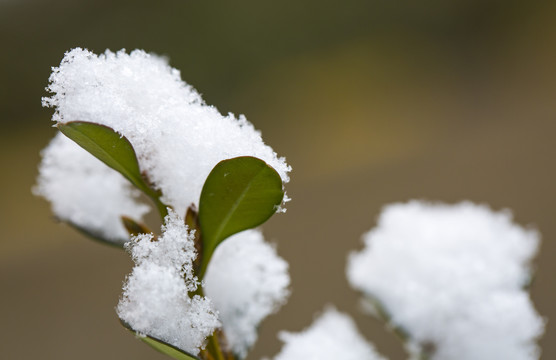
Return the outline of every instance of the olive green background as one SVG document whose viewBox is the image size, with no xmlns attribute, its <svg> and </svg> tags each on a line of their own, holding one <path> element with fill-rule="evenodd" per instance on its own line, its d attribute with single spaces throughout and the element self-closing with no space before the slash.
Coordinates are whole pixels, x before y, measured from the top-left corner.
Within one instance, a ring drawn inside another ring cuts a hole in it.
<svg viewBox="0 0 556 360">
<path fill-rule="evenodd" d="M 51 66 L 58 65 L 65 51 L 78 45 L 96 51 L 140 48 L 168 56 L 172 65 L 221 112 L 243 113 L 263 134 L 266 141 L 295 168 L 287 192 L 293 199 L 286 214 L 278 215 L 265 225 L 266 237 L 277 244 L 280 255 L 290 262 L 293 294 L 285 308 L 264 322 L 250 360 L 274 355 L 281 347 L 275 333 L 283 329 L 298 331 L 329 303 L 353 315 L 362 333 L 392 360 L 405 359 L 403 348 L 381 323 L 359 312 L 358 295 L 347 286 L 344 273 L 347 253 L 360 248 L 360 235 L 372 227 L 382 205 L 416 198 L 452 202 L 466 199 L 489 204 L 495 209 L 512 208 L 519 223 L 536 227 L 543 235 L 542 248 L 536 260 L 537 276 L 531 290 L 536 309 L 548 319 L 556 319 L 554 275 L 556 267 L 555 181 L 556 133 L 556 3 L 548 1 L 488 0 L 433 0 L 414 2 L 390 0 L 280 0 L 223 1 L 219 0 L 0 0 L 0 155 L 1 161 L 0 324 L 0 359 L 165 359 L 128 334 L 119 324 L 114 309 L 131 264 L 126 253 L 87 240 L 64 225 L 54 224 L 48 203 L 30 195 L 42 149 L 54 133 L 49 120 L 53 111 L 40 107 Z M 542 342 L 543 360 L 556 359 L 556 332 L 549 321 Z"/>
</svg>

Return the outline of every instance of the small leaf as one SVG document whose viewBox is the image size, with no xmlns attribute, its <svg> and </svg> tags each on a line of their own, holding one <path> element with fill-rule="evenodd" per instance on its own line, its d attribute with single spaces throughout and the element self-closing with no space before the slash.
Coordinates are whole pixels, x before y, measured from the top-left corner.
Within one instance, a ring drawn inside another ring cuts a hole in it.
<svg viewBox="0 0 556 360">
<path fill-rule="evenodd" d="M 106 126 L 93 123 L 77 121 L 73 121 L 63 124 L 58 124 L 58 129 L 65 135 L 110 167 L 119 172 L 136 186 L 147 193 L 152 192 L 152 190 L 146 186 L 142 178 L 134 149 L 127 139 L 116 132 L 112 129 Z"/>
<path fill-rule="evenodd" d="M 143 335 L 138 333 L 130 327 L 131 326 L 120 319 L 121 324 L 128 330 L 133 333 L 141 340 L 156 350 L 173 358 L 179 360 L 200 360 L 198 357 L 188 353 L 174 346 L 154 337 L 147 335 Z"/>
<path fill-rule="evenodd" d="M 141 223 L 139 223 L 129 217 L 125 216 L 121 216 L 122 222 L 124 226 L 130 235 L 135 236 L 141 234 L 151 234 L 152 232 L 145 224 Z"/>
<path fill-rule="evenodd" d="M 65 123 L 59 123 L 57 126 L 62 133 L 107 165 L 121 174 L 140 190 L 153 199 L 157 206 L 163 218 L 167 213 L 166 206 L 160 202 L 158 194 L 146 184 L 141 174 L 135 151 L 128 139 L 106 126 L 89 122 L 79 121 L 72 121 Z"/>
<path fill-rule="evenodd" d="M 263 223 L 275 213 L 277 208 L 282 202 L 284 194 L 280 175 L 271 167 L 261 160 L 253 157 L 239 157 L 222 161 L 216 165 L 207 178 L 201 193 L 199 207 L 199 222 L 203 244 L 202 267 L 199 276 L 201 279 L 214 250 L 224 239 L 238 232 L 255 227 Z"/>
<path fill-rule="evenodd" d="M 140 339 L 156 350 L 173 358 L 179 360 L 200 360 L 197 357 L 187 353 L 169 344 L 155 338 L 148 336 L 140 337 Z"/>
</svg>

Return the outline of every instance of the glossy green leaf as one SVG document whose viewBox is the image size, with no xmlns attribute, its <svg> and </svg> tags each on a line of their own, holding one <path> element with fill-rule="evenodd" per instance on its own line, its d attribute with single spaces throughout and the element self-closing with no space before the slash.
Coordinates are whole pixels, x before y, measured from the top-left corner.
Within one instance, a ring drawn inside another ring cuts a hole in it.
<svg viewBox="0 0 556 360">
<path fill-rule="evenodd" d="M 216 165 L 207 178 L 201 193 L 199 207 L 199 221 L 203 245 L 202 266 L 199 276 L 202 277 L 214 250 L 224 239 L 238 232 L 255 227 L 263 223 L 274 214 L 281 203 L 284 195 L 281 177 L 276 171 L 262 160 L 252 157 L 239 157 L 222 161 Z"/>
<path fill-rule="evenodd" d="M 147 193 L 152 191 L 143 181 L 134 149 L 128 140 L 107 126 L 86 122 L 76 121 L 63 124 L 58 124 L 58 129 L 65 135 L 110 167 L 119 172 L 136 186 Z"/>
<path fill-rule="evenodd" d="M 131 332 L 138 336 L 138 338 L 156 350 L 173 358 L 179 360 L 200 360 L 198 357 L 188 353 L 174 346 L 156 338 L 148 335 L 140 335 L 134 330 L 126 323 L 120 320 L 121 324 L 127 329 Z"/>
<path fill-rule="evenodd" d="M 135 151 L 128 139 L 106 126 L 94 123 L 79 121 L 74 121 L 66 123 L 59 123 L 57 126 L 62 133 L 107 165 L 121 174 L 140 190 L 153 199 L 163 217 L 167 214 L 166 206 L 160 202 L 158 194 L 146 184 L 141 174 Z"/>
</svg>

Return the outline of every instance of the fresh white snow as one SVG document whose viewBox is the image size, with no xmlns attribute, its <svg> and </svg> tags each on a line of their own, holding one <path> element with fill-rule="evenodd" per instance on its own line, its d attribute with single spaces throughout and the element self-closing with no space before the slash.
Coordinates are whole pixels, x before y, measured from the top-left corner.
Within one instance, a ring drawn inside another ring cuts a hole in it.
<svg viewBox="0 0 556 360">
<path fill-rule="evenodd" d="M 53 68 L 48 89 L 52 96 L 43 98 L 43 105 L 56 109 L 52 118 L 54 122 L 87 121 L 109 126 L 129 140 L 136 151 L 140 166 L 154 186 L 163 192 L 162 201 L 182 215 L 190 204 L 197 204 L 204 181 L 214 166 L 222 160 L 240 156 L 253 156 L 264 160 L 279 173 L 284 183 L 289 181 L 290 166 L 268 146 L 264 144 L 260 134 L 244 116 L 221 115 L 215 107 L 205 104 L 199 94 L 181 79 L 179 71 L 169 66 L 166 59 L 138 50 L 127 53 L 123 50 L 116 53 L 107 51 L 99 56 L 78 47 L 66 53 L 59 67 Z M 56 215 L 62 220 L 77 221 L 79 226 L 112 239 L 119 239 L 125 232 L 118 215 L 128 215 L 140 221 L 146 207 L 136 204 L 129 186 L 122 181 L 109 179 L 96 186 L 97 181 L 84 181 L 84 178 L 99 179 L 110 173 L 97 164 L 93 166 L 79 146 L 71 143 L 60 145 L 61 140 L 56 140 L 44 151 L 36 192 L 49 200 Z M 78 157 L 84 161 L 72 161 Z M 65 195 L 61 188 L 69 191 Z M 104 217 L 98 215 L 105 211 Z M 70 164 L 65 164 L 66 157 Z M 89 194 L 77 196 L 72 194 Z"/>
<path fill-rule="evenodd" d="M 278 256 L 274 247 L 264 241 L 262 233 L 258 230 L 248 230 L 239 233 L 225 240 L 216 250 L 209 265 L 205 278 L 205 293 L 213 302 L 219 313 L 227 339 L 234 352 L 243 358 L 257 339 L 257 329 L 262 320 L 275 311 L 286 302 L 289 292 L 288 288 L 290 281 L 287 262 Z"/>
<path fill-rule="evenodd" d="M 488 207 L 467 202 L 451 205 L 413 201 L 408 203 L 387 205 L 379 217 L 377 226 L 364 236 L 365 249 L 350 256 L 347 273 L 351 285 L 379 303 L 388 314 L 392 324 L 405 330 L 410 336 L 410 351 L 419 352 L 422 344 L 431 343 L 437 348 L 432 359 L 469 360 L 529 360 L 538 359 L 539 353 L 535 340 L 543 333 L 544 323 L 534 308 L 525 287 L 531 279 L 530 261 L 537 251 L 540 236 L 535 230 L 523 228 L 513 222 L 510 211 L 493 212 Z"/>
</svg>

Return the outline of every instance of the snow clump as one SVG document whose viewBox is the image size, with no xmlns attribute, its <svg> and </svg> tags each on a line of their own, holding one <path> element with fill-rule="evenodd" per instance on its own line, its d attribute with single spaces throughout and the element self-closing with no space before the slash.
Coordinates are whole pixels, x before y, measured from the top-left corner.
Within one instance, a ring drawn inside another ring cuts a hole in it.
<svg viewBox="0 0 556 360">
<path fill-rule="evenodd" d="M 260 134 L 244 116 L 221 115 L 215 107 L 205 104 L 200 95 L 180 78 L 180 72 L 169 66 L 166 59 L 138 50 L 127 53 L 123 50 L 116 53 L 107 50 L 104 54 L 98 55 L 79 47 L 66 53 L 59 67 L 53 68 L 48 89 L 52 96 L 43 98 L 43 106 L 55 108 L 52 120 L 58 123 L 73 121 L 86 121 L 108 126 L 127 138 L 135 149 L 141 170 L 147 174 L 155 189 L 160 190 L 163 195 L 161 200 L 182 215 L 191 203 L 197 204 L 204 181 L 214 166 L 222 160 L 240 156 L 254 156 L 265 161 L 279 173 L 284 183 L 289 181 L 290 166 L 268 146 L 264 144 Z M 78 145 L 62 140 L 54 140 L 45 151 L 35 192 L 52 202 L 54 212 L 60 219 L 72 222 L 93 233 L 102 232 L 111 239 L 120 238 L 125 231 L 122 225 L 116 226 L 120 215 L 127 215 L 139 220 L 146 210 L 142 205 L 134 208 L 135 198 L 129 184 L 109 179 L 101 181 L 98 187 L 96 181 L 84 181 L 84 178 L 99 179 L 109 172 L 88 160 L 75 161 L 76 158 L 86 157 Z M 60 196 L 61 188 L 69 189 L 69 193 Z M 71 197 L 71 194 L 90 194 Z"/>
<path fill-rule="evenodd" d="M 124 292 L 117 307 L 117 313 L 121 320 L 141 335 L 148 335 L 168 343 L 191 354 L 197 355 L 205 343 L 205 339 L 213 333 L 220 325 L 217 314 L 209 299 L 195 294 L 191 299 L 187 293 L 194 292 L 199 284 L 193 273 L 193 261 L 197 255 L 194 246 L 194 236 L 189 231 L 182 218 L 171 210 L 165 220 L 165 224 L 162 228 L 163 234 L 155 242 L 152 234 L 142 234 L 134 237 L 126 246 L 131 255 L 135 265 L 123 288 Z"/>
<path fill-rule="evenodd" d="M 254 344 L 257 338 L 257 328 L 261 321 L 285 303 L 289 294 L 290 278 L 288 272 L 288 263 L 277 255 L 275 248 L 271 245 L 265 242 L 262 233 L 258 230 L 247 230 L 232 236 L 218 246 L 209 264 L 205 278 L 205 293 L 212 301 L 219 314 L 219 318 L 222 322 L 224 332 L 231 348 L 241 358 L 245 357 L 249 348 Z"/>
<path fill-rule="evenodd" d="M 353 287 L 361 291 L 385 311 L 392 325 L 405 331 L 410 337 L 409 349 L 415 356 L 426 348 L 433 349 L 431 359 L 470 360 L 529 360 L 538 359 L 539 351 L 535 341 L 544 331 L 544 320 L 537 314 L 525 289 L 531 279 L 530 261 L 537 251 L 540 236 L 535 230 L 525 229 L 512 222 L 512 216 L 509 211 L 493 212 L 488 207 L 467 202 L 451 205 L 414 201 L 404 204 L 387 205 L 379 217 L 377 226 L 364 236 L 365 249 L 350 256 L 347 271 L 349 281 Z"/>
<path fill-rule="evenodd" d="M 278 337 L 285 343 L 279 354 L 275 356 L 274 360 L 335 360 L 339 359 L 348 360 L 386 360 L 376 352 L 373 346 L 366 341 L 359 333 L 352 319 L 348 316 L 333 309 L 327 309 L 310 327 L 299 333 L 281 332 Z"/>
</svg>

